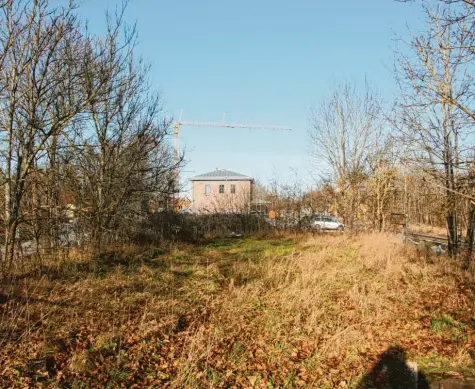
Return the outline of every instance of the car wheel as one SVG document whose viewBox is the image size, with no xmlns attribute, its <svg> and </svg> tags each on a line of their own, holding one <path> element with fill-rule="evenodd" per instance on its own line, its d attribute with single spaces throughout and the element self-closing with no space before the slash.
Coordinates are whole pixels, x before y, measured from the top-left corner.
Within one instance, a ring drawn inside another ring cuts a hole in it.
<svg viewBox="0 0 475 389">
<path fill-rule="evenodd" d="M 319 231 L 323 230 L 322 229 L 321 225 L 317 224 L 314 226 L 315 230 Z"/>
<path fill-rule="evenodd" d="M 338 226 L 337 231 L 341 231 L 340 232 L 344 230 L 343 226 Z"/>
</svg>

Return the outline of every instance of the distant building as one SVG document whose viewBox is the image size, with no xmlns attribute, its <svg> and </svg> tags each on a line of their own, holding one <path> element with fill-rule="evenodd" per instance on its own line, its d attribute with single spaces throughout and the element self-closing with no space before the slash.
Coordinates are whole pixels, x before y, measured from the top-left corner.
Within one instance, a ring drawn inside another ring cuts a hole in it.
<svg viewBox="0 0 475 389">
<path fill-rule="evenodd" d="M 212 213 L 223 212 L 227 213 L 232 212 L 239 213 L 250 212 L 252 188 L 254 181 L 251 177 L 238 173 L 224 169 L 218 169 L 214 171 L 196 176 L 191 178 L 193 193 L 192 208 L 194 213 Z"/>
<path fill-rule="evenodd" d="M 183 213 L 190 212 L 192 203 L 190 199 L 188 197 L 184 196 L 185 197 L 180 197 L 176 199 L 174 198 L 169 199 L 169 204 L 175 213 L 176 212 L 181 212 Z"/>
</svg>

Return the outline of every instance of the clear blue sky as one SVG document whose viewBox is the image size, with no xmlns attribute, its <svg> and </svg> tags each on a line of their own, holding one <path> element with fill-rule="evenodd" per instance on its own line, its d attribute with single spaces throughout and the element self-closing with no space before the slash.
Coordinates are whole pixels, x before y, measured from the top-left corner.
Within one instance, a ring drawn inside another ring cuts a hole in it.
<svg viewBox="0 0 475 389">
<path fill-rule="evenodd" d="M 139 41 L 137 52 L 152 64 L 151 78 L 163 95 L 163 103 L 166 115 L 176 117 L 182 108 L 184 120 L 207 121 L 220 121 L 223 113 L 227 113 L 227 122 L 283 125 L 293 128 L 292 132 L 263 131 L 196 127 L 182 127 L 180 143 L 185 149 L 188 162 L 182 179 L 218 168 L 226 168 L 252 176 L 266 184 L 275 174 L 283 179 L 292 179 L 295 173 L 304 181 L 311 181 L 307 139 L 309 107 L 319 102 L 338 82 L 349 81 L 361 84 L 366 76 L 377 87 L 385 99 L 390 100 L 397 91 L 391 72 L 395 35 L 407 34 L 407 23 L 416 28 L 419 23 L 420 9 L 418 4 L 405 4 L 390 0 L 176 0 L 131 0 L 125 18 L 130 23 L 137 22 Z M 122 0 L 84 0 L 79 13 L 89 20 L 90 30 L 100 32 L 104 25 L 104 13 L 106 9 L 113 10 Z"/>
</svg>

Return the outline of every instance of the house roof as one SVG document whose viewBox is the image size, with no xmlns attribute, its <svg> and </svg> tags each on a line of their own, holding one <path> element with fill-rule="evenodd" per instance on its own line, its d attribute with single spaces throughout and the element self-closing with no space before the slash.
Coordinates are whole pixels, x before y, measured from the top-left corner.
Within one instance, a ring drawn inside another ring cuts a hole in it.
<svg viewBox="0 0 475 389">
<path fill-rule="evenodd" d="M 245 181 L 249 181 L 253 180 L 251 177 L 235 172 L 225 169 L 217 169 L 214 171 L 206 173 L 190 178 L 190 181 Z"/>
</svg>

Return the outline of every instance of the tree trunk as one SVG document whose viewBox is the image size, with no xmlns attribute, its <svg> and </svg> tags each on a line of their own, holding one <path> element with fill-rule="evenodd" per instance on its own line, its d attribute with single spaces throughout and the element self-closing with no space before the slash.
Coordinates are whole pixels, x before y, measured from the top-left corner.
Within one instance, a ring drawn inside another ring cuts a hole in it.
<svg viewBox="0 0 475 389">
<path fill-rule="evenodd" d="M 470 260 L 472 256 L 473 252 L 474 241 L 475 231 L 475 202 L 471 202 L 470 216 L 469 214 L 467 233 L 466 239 L 467 249 L 467 256 L 468 260 Z"/>
<path fill-rule="evenodd" d="M 17 220 L 9 221 L 6 229 L 5 244 L 5 258 L 4 275 L 9 274 L 13 265 L 14 257 L 14 250 L 16 241 L 16 237 L 18 229 L 18 224 Z"/>
<path fill-rule="evenodd" d="M 456 256 L 458 251 L 458 239 L 456 219 L 455 196 L 452 192 L 447 191 L 446 195 L 448 199 L 448 204 L 446 218 L 447 227 L 448 245 L 448 252 L 450 257 Z"/>
</svg>

